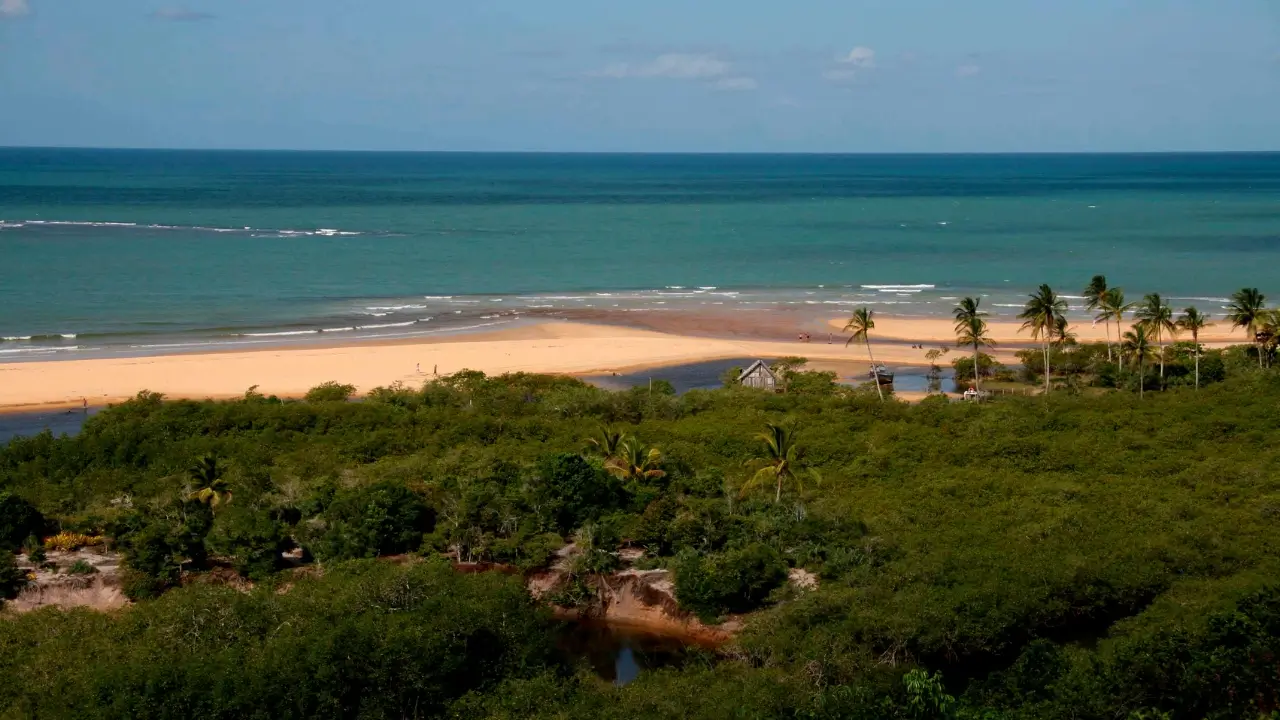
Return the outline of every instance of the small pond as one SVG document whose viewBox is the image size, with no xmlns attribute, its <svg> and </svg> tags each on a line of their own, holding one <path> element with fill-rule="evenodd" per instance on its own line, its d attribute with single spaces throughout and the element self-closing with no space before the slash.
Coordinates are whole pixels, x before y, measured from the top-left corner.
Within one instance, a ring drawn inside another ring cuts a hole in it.
<svg viewBox="0 0 1280 720">
<path fill-rule="evenodd" d="M 613 627 L 596 622 L 567 623 L 562 629 L 559 639 L 559 647 L 573 661 L 586 663 L 597 676 L 616 685 L 624 685 L 634 680 L 642 670 L 681 666 L 689 662 L 712 663 L 715 658 L 714 650 L 678 637 L 659 635 L 631 629 Z"/>
<path fill-rule="evenodd" d="M 606 389 L 625 390 L 633 387 L 646 385 L 651 380 L 665 380 L 673 385 L 678 394 L 693 389 L 714 389 L 722 387 L 721 377 L 729 368 L 749 366 L 754 360 L 750 358 L 733 359 L 703 362 L 657 368 L 627 374 L 583 377 L 586 381 Z M 904 392 L 925 392 L 931 390 L 927 368 L 910 366 L 906 367 L 889 367 L 895 374 L 894 390 Z M 935 390 L 954 392 L 954 374 L 951 368 L 944 368 Z"/>
<path fill-rule="evenodd" d="M 80 431 L 87 418 L 97 413 L 101 409 L 92 407 L 85 411 L 80 409 L 47 411 L 0 413 L 0 445 L 5 444 L 15 436 L 34 436 L 47 429 L 57 436 L 64 434 L 75 435 Z"/>
</svg>

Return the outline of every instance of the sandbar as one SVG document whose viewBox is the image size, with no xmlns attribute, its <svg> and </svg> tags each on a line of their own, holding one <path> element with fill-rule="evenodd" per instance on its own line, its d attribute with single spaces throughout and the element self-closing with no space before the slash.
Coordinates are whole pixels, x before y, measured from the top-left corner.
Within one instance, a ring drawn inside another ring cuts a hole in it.
<svg viewBox="0 0 1280 720">
<path fill-rule="evenodd" d="M 719 359 L 805 356 L 818 368 L 865 372 L 868 363 L 864 344 L 846 346 L 842 320 L 830 320 L 831 337 L 814 335 L 812 341 L 682 335 L 631 327 L 574 322 L 545 322 L 495 331 L 400 342 L 359 344 L 332 347 L 288 346 L 266 349 L 138 357 L 40 361 L 0 364 L 0 410 L 15 411 L 121 402 L 146 389 L 172 398 L 223 399 L 242 396 L 250 386 L 265 394 L 296 398 L 327 380 L 353 384 L 359 394 L 398 382 L 414 388 L 436 376 L 469 369 L 493 375 L 512 372 L 600 375 Z M 879 317 L 871 345 L 877 361 L 896 366 L 928 365 L 925 354 L 930 347 L 947 346 L 954 350 L 940 362 L 944 364 L 966 350 L 954 348 L 953 324 L 947 319 Z M 999 343 L 992 353 L 1000 362 L 1015 363 L 1014 351 L 1032 343 L 1014 322 L 991 322 L 992 335 Z M 1243 332 L 1230 333 L 1221 325 L 1201 339 L 1207 343 L 1245 342 Z M 1081 340 L 1102 340 L 1103 326 L 1075 325 Z"/>
</svg>

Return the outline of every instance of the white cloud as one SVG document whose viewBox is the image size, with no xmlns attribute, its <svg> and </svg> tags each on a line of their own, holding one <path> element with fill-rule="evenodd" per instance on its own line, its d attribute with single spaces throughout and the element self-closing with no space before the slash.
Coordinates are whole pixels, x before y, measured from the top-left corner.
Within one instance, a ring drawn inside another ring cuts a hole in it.
<svg viewBox="0 0 1280 720">
<path fill-rule="evenodd" d="M 662 78 L 685 79 L 709 79 L 721 77 L 729 73 L 730 65 L 712 55 L 681 54 L 673 53 L 659 56 L 650 62 L 638 64 L 628 63 L 615 63 L 598 72 L 593 74 L 600 77 L 621 78 Z"/>
<path fill-rule="evenodd" d="M 27 0 L 0 0 L 0 17 L 8 17 L 10 18 L 23 16 L 30 13 L 29 5 Z"/>
<path fill-rule="evenodd" d="M 840 58 L 840 62 L 852 65 L 859 68 L 870 68 L 875 67 L 875 58 L 876 54 L 874 50 L 868 47 L 862 46 L 857 46 L 850 51 L 847 56 Z"/>
<path fill-rule="evenodd" d="M 981 71 L 981 66 L 971 63 L 959 66 L 955 70 L 956 77 L 970 77 L 979 74 Z"/>
<path fill-rule="evenodd" d="M 715 87 L 722 90 L 743 91 L 750 91 L 758 88 L 758 84 L 755 79 L 748 77 L 731 77 L 721 79 L 715 83 Z"/>
<path fill-rule="evenodd" d="M 208 13 L 179 8 L 162 8 L 151 13 L 151 17 L 155 19 L 177 22 L 194 22 L 212 19 L 216 16 Z"/>
</svg>

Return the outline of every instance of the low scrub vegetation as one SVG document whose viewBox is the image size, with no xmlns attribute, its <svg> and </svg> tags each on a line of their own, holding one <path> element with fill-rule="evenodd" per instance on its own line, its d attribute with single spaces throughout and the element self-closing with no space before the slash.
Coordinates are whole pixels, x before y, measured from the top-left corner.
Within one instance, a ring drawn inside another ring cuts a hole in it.
<svg viewBox="0 0 1280 720">
<path fill-rule="evenodd" d="M 663 386 L 610 393 L 567 378 L 461 373 L 416 389 L 386 388 L 355 404 L 328 395 L 288 402 L 252 393 L 231 402 L 168 401 L 147 393 L 91 418 L 78 436 L 18 438 L 0 450 L 0 539 L 14 552 L 32 535 L 106 536 L 126 560 L 126 591 L 141 602 L 116 616 L 45 610 L 0 622 L 0 707 L 15 717 L 97 717 L 998 718 L 1263 718 L 1280 708 L 1278 555 L 1273 536 L 1280 513 L 1280 375 L 1255 363 L 1224 361 L 1220 378 L 1207 354 L 1200 359 L 1201 389 L 1180 386 L 1173 361 L 1165 365 L 1166 392 L 1059 393 L 976 404 L 931 400 L 908 406 L 794 371 L 785 394 L 738 388 L 675 394 Z M 559 659 L 544 616 L 514 577 L 452 574 L 441 556 L 540 569 L 575 538 L 583 549 L 574 572 L 612 571 L 620 548 L 640 549 L 646 566 L 670 569 L 680 606 L 708 620 L 750 612 L 725 658 L 646 674 L 621 690 L 603 686 Z M 221 563 L 257 583 L 248 593 L 183 582 Z M 785 592 L 786 575 L 801 567 L 822 579 L 813 592 Z M 321 566 L 318 580 L 283 572 L 285 551 Z M 404 567 L 370 559 L 405 553 L 423 558 Z"/>
</svg>

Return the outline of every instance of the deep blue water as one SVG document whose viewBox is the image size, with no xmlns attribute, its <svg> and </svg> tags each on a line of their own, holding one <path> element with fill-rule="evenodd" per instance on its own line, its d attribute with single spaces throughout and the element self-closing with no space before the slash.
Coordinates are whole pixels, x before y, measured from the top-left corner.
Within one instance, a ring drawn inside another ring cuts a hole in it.
<svg viewBox="0 0 1280 720">
<path fill-rule="evenodd" d="M 493 326 L 532 312 L 562 309 L 748 308 L 805 305 L 836 315 L 864 302 L 885 313 L 939 314 L 960 294 L 983 293 L 996 313 L 1012 313 L 1024 293 L 1042 281 L 1072 295 L 1098 272 L 1137 295 L 1154 290 L 1214 312 L 1228 293 L 1244 285 L 1280 292 L 1280 154 L 845 156 L 575 155 L 142 151 L 0 149 L 0 338 L 0 359 L 79 355 L 103 345 L 155 352 L 187 347 L 430 333 L 458 327 Z"/>
</svg>

